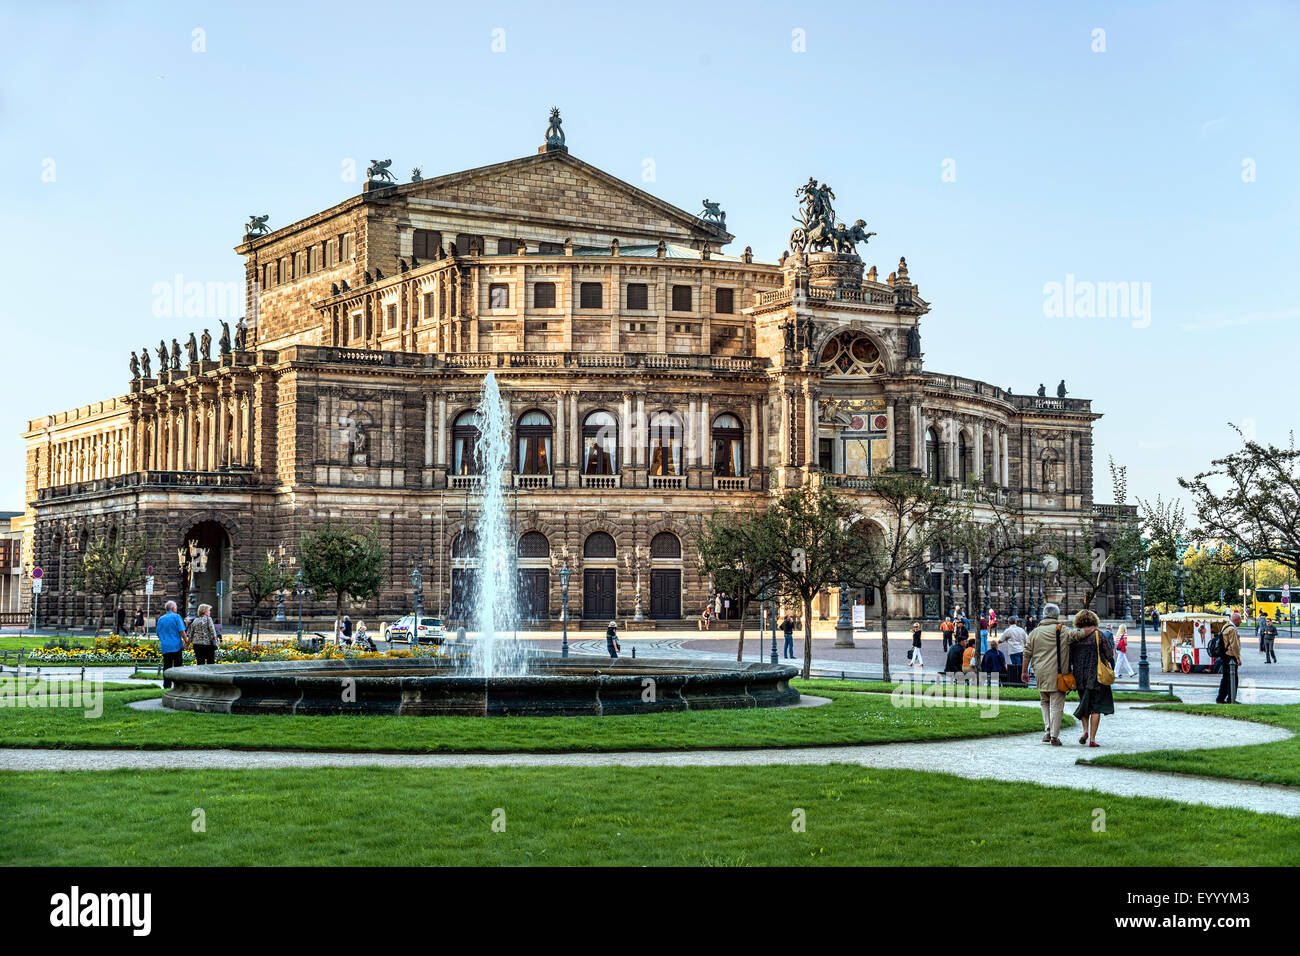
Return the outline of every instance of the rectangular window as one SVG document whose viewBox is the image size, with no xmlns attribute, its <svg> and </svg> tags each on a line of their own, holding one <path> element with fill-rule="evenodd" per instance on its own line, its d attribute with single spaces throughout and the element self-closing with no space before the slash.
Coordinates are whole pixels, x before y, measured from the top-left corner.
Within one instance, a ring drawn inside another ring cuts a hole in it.
<svg viewBox="0 0 1300 956">
<path fill-rule="evenodd" d="M 672 311 L 679 312 L 687 312 L 692 311 L 692 287 L 684 285 L 673 285 L 671 293 L 671 305 Z"/>
<path fill-rule="evenodd" d="M 534 284 L 534 308 L 541 309 L 552 309 L 556 307 L 556 285 L 551 282 L 539 282 Z"/>
<path fill-rule="evenodd" d="M 601 283 L 583 282 L 580 286 L 580 309 L 599 309 L 603 307 L 603 288 Z"/>
<path fill-rule="evenodd" d="M 440 232 L 430 230 L 416 229 L 413 238 L 413 255 L 420 260 L 430 260 L 437 258 L 437 250 L 441 242 Z"/>
<path fill-rule="evenodd" d="M 715 293 L 715 312 L 721 314 L 734 314 L 734 290 L 729 288 L 718 288 Z"/>
<path fill-rule="evenodd" d="M 397 327 L 397 305 L 388 305 L 386 309 L 386 327 L 391 330 Z"/>
<path fill-rule="evenodd" d="M 519 240 L 515 239 L 498 239 L 496 255 L 515 255 L 518 246 Z"/>
<path fill-rule="evenodd" d="M 456 241 L 457 253 L 461 256 L 465 256 L 475 254 L 481 255 L 483 252 L 483 241 L 482 237 L 465 234 L 458 234 Z"/>
<path fill-rule="evenodd" d="M 339 258 L 340 261 L 348 261 L 351 257 L 351 244 L 350 235 L 345 234 L 338 236 Z"/>
<path fill-rule="evenodd" d="M 362 317 L 361 313 L 355 313 L 353 316 L 352 325 L 353 329 L 352 334 L 352 339 L 360 339 L 362 334 Z"/>
<path fill-rule="evenodd" d="M 563 254 L 564 248 L 563 243 L 547 242 L 539 242 L 539 253 L 554 255 Z"/>
<path fill-rule="evenodd" d="M 505 309 L 509 308 L 509 285 L 502 283 L 494 283 L 489 285 L 489 309 Z"/>
<path fill-rule="evenodd" d="M 424 297 L 424 318 L 431 321 L 434 317 L 434 293 L 427 293 Z"/>
<path fill-rule="evenodd" d="M 643 283 L 633 283 L 628 285 L 626 295 L 627 301 L 626 308 L 629 310 L 648 310 L 648 286 Z"/>
</svg>

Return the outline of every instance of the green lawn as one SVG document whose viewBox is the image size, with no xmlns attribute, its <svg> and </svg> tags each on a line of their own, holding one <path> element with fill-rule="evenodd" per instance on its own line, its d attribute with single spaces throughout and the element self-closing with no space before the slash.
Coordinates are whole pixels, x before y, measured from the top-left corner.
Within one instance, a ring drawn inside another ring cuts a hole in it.
<svg viewBox="0 0 1300 956">
<path fill-rule="evenodd" d="M 921 690 L 932 685 L 932 681 L 926 680 L 918 683 L 823 679 L 795 680 L 791 681 L 792 686 L 811 694 L 820 694 L 826 691 L 839 691 L 889 693 L 901 686 Z M 1134 702 L 1177 702 L 1180 698 L 1167 692 L 1114 691 L 1115 700 Z M 999 699 L 1014 701 L 1039 701 L 1038 689 L 1017 687 L 1000 687 L 998 693 Z M 960 684 L 943 688 L 948 695 L 970 696 L 972 690 L 969 685 Z M 1068 701 L 1078 702 L 1077 693 L 1072 692 L 1066 696 Z M 988 689 L 981 685 L 978 692 L 982 694 Z"/>
<path fill-rule="evenodd" d="M 147 688 L 104 696 L 102 717 L 87 721 L 78 710 L 0 708 L 0 741 L 11 747 L 186 749 L 224 748 L 402 752 L 543 751 L 784 747 L 863 744 L 944 739 L 1041 731 L 1041 716 L 1035 708 L 1000 707 L 995 717 L 980 716 L 993 711 L 977 706 L 896 708 L 888 696 L 856 693 L 829 693 L 831 704 L 813 708 L 701 711 L 637 716 L 536 718 L 233 715 L 136 711 L 125 706 L 127 702 L 161 696 L 161 689 Z"/>
<path fill-rule="evenodd" d="M 1240 866 L 1291 865 L 1300 835 L 1300 821 L 1248 812 L 1214 810 L 1214 826 L 1205 826 L 1205 813 L 1171 801 L 1131 798 L 1029 784 L 968 780 L 940 774 L 833 765 L 818 767 L 339 769 L 248 771 L 139 771 L 0 773 L 0 863 L 11 865 L 729 865 Z M 806 832 L 792 831 L 796 809 L 805 814 Z M 1105 832 L 1093 832 L 1098 809 L 1105 811 Z M 202 811 L 203 832 L 195 832 L 196 809 Z"/>
<path fill-rule="evenodd" d="M 1139 769 L 1218 777 L 1300 787 L 1300 736 L 1293 737 L 1283 741 L 1237 747 L 1181 751 L 1165 750 L 1134 754 L 1111 754 L 1088 761 L 1101 765 L 1121 766 Z M 1279 726 L 1300 734 L 1300 704 L 1282 705 L 1237 705 L 1160 705 L 1158 709 L 1246 720 Z"/>
<path fill-rule="evenodd" d="M 28 635 L 9 635 L 0 637 L 0 651 L 15 651 L 19 649 L 35 650 L 42 649 L 47 642 L 54 640 L 57 636 L 47 635 L 34 636 Z M 93 645 L 93 638 L 86 636 L 82 637 L 67 638 L 72 646 L 90 649 Z"/>
<path fill-rule="evenodd" d="M 43 679 L 37 680 L 29 678 L 21 685 L 21 689 L 26 695 L 45 694 L 51 687 L 61 693 L 81 693 L 82 683 L 78 678 L 63 679 L 55 678 L 53 682 Z M 115 692 L 137 691 L 142 689 L 142 685 L 137 683 L 105 682 L 97 687 L 92 681 L 87 681 L 85 685 L 86 689 L 92 691 L 97 689 L 106 692 Z M 20 686 L 13 682 L 13 675 L 7 675 L 0 679 L 0 691 L 17 692 Z"/>
</svg>

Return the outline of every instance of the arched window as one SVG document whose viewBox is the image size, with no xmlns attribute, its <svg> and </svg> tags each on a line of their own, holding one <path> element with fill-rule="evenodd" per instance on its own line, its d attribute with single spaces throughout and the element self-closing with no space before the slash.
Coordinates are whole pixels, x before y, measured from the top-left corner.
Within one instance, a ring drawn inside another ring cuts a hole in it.
<svg viewBox="0 0 1300 956">
<path fill-rule="evenodd" d="M 876 344 L 867 336 L 859 332 L 848 330 L 837 335 L 830 339 L 823 348 L 820 358 L 820 364 L 830 375 L 867 375 L 885 372 L 884 360 Z"/>
<path fill-rule="evenodd" d="M 617 551 L 615 542 L 611 535 L 602 531 L 597 531 L 588 536 L 584 544 L 584 558 L 613 558 L 617 556 Z"/>
<path fill-rule="evenodd" d="M 535 531 L 530 531 L 521 536 L 518 543 L 518 558 L 549 558 L 549 543 L 545 535 Z"/>
<path fill-rule="evenodd" d="M 552 428 L 550 419 L 545 413 L 538 410 L 533 410 L 524 414 L 519 420 L 517 429 L 518 457 L 517 468 L 520 475 L 546 475 L 551 473 L 552 453 Z"/>
<path fill-rule="evenodd" d="M 671 476 L 683 474 L 682 465 L 682 426 L 677 414 L 668 412 L 658 412 L 651 417 L 649 431 L 649 475 L 654 476 Z"/>
<path fill-rule="evenodd" d="M 583 475 L 610 475 L 617 474 L 617 424 L 614 416 L 605 411 L 596 411 L 587 415 L 583 422 L 582 430 L 583 450 Z"/>
<path fill-rule="evenodd" d="M 958 436 L 958 471 L 957 478 L 959 482 L 963 484 L 967 481 L 970 475 L 969 446 L 964 432 L 960 432 Z"/>
<path fill-rule="evenodd" d="M 482 464 L 478 449 L 479 430 L 477 426 L 477 415 L 473 412 L 467 411 L 458 416 L 453 423 L 453 474 L 460 475 L 482 474 Z"/>
<path fill-rule="evenodd" d="M 939 461 L 939 444 L 937 436 L 933 429 L 927 429 L 925 439 L 925 456 L 926 472 L 932 484 L 940 484 Z"/>
<path fill-rule="evenodd" d="M 655 535 L 651 542 L 650 553 L 652 558 L 671 559 L 681 559 L 681 544 L 676 535 L 671 532 L 665 531 Z"/>
<path fill-rule="evenodd" d="M 712 443 L 714 474 L 721 477 L 739 477 L 743 475 L 743 430 L 740 420 L 731 414 L 722 414 L 713 421 Z"/>
</svg>

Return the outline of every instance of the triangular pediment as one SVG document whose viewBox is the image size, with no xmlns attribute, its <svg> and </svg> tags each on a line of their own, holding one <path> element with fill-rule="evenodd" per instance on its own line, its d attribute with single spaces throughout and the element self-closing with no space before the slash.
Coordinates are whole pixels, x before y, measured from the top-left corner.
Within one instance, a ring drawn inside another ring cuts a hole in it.
<svg viewBox="0 0 1300 956">
<path fill-rule="evenodd" d="M 564 152 L 556 151 L 398 186 L 380 195 L 408 200 L 414 210 L 427 200 L 433 208 L 450 207 L 495 218 L 536 223 L 554 222 L 561 235 L 565 227 L 654 240 L 707 241 L 719 246 L 734 238 L 724 230 Z"/>
</svg>

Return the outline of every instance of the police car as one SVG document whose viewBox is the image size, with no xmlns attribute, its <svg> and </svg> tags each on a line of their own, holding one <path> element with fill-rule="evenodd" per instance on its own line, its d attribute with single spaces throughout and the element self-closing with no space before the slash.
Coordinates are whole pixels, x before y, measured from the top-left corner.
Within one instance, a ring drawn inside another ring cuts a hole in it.
<svg viewBox="0 0 1300 956">
<path fill-rule="evenodd" d="M 418 644 L 442 644 L 446 638 L 446 633 L 442 619 L 422 616 L 419 620 L 418 633 Z M 410 637 L 415 617 L 408 615 L 389 625 L 386 631 L 386 638 L 389 642 L 412 643 Z"/>
</svg>

